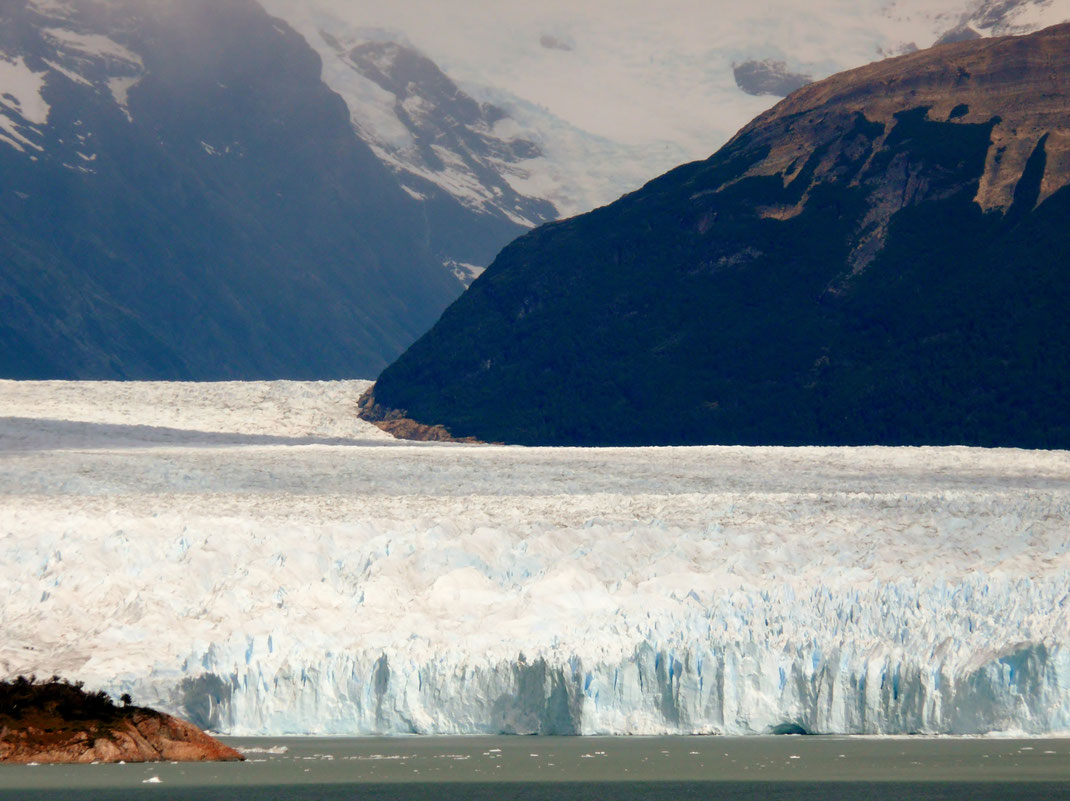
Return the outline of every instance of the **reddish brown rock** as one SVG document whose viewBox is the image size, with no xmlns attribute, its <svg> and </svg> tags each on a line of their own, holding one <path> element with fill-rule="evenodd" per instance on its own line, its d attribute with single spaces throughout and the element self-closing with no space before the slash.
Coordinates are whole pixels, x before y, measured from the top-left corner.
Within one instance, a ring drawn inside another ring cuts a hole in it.
<svg viewBox="0 0 1070 801">
<path fill-rule="evenodd" d="M 448 442 L 474 444 L 482 444 L 480 440 L 473 437 L 459 438 L 453 436 L 447 428 L 439 424 L 430 425 L 418 422 L 408 417 L 405 411 L 385 408 L 376 403 L 373 390 L 369 390 L 358 400 L 358 410 L 359 416 L 397 439 L 428 442 Z"/>
<path fill-rule="evenodd" d="M 39 763 L 87 764 L 97 762 L 102 763 L 242 761 L 244 757 L 186 721 L 149 709 L 131 706 L 117 707 L 102 693 L 85 693 L 80 686 L 56 680 L 41 684 L 20 678 L 17 682 L 0 683 L 0 763 L 18 764 Z"/>
<path fill-rule="evenodd" d="M 979 177 L 973 200 L 982 210 L 1006 212 L 1014 203 L 1015 191 L 1039 142 L 1044 150 L 1045 168 L 1034 208 L 1070 182 L 1070 26 L 1069 22 L 1034 34 L 946 44 L 846 71 L 800 89 L 743 128 L 727 147 L 744 143 L 746 152 L 764 154 L 738 181 L 757 176 L 796 176 L 792 169 L 807 163 L 805 185 L 794 203 L 760 208 L 761 217 L 784 221 L 800 215 L 809 203 L 813 189 L 844 181 L 870 189 L 869 212 L 863 219 L 850 261 L 856 272 L 866 268 L 883 248 L 891 218 L 904 207 L 919 205 L 950 193 L 917 163 L 911 164 L 903 157 L 888 161 L 887 166 L 876 170 L 880 152 L 893 139 L 898 115 L 909 109 L 925 109 L 925 120 L 967 125 L 994 123 L 983 173 Z M 867 170 L 858 175 L 844 175 L 844 164 L 860 146 L 857 137 L 844 136 L 858 120 L 881 126 Z"/>
</svg>

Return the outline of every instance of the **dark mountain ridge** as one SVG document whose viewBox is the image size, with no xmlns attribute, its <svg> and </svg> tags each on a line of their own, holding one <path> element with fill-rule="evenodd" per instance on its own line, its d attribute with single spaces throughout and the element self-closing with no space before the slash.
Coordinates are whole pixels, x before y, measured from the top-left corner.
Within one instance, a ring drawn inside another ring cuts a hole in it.
<svg viewBox="0 0 1070 801">
<path fill-rule="evenodd" d="M 711 159 L 678 168 L 610 206 L 574 219 L 547 225 L 511 244 L 429 332 L 381 375 L 365 414 L 412 418 L 426 425 L 443 425 L 455 436 L 529 444 L 951 444 L 1070 447 L 1070 282 L 1070 24 L 1031 35 L 951 43 L 847 72 L 803 88 L 751 123 Z"/>
<path fill-rule="evenodd" d="M 321 61 L 302 38 L 251 0 L 189 0 L 53 3 L 18 0 L 0 5 L 0 54 L 24 96 L 0 97 L 0 375 L 11 378 L 326 378 L 372 376 L 428 328 L 463 287 L 432 251 L 426 210 L 353 132 L 345 103 L 320 81 Z"/>
</svg>

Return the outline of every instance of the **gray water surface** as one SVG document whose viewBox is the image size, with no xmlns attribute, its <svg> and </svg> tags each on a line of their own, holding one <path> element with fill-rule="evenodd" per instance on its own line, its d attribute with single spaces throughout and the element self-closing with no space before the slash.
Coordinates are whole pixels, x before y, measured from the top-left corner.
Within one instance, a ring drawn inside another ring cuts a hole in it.
<svg viewBox="0 0 1070 801">
<path fill-rule="evenodd" d="M 0 767 L 0 799 L 252 799 L 270 801 L 289 799 L 500 799 L 868 799 L 1070 799 L 1070 739 L 1032 740 L 956 738 L 725 737 L 583 738 L 517 737 L 403 738 L 227 738 L 226 743 L 246 750 L 248 762 L 237 764 L 180 764 Z"/>
</svg>

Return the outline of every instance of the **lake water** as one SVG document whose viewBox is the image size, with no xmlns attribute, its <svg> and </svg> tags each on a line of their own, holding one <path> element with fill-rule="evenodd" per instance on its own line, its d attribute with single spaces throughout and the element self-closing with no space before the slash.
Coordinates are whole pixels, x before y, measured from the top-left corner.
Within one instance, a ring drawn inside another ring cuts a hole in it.
<svg viewBox="0 0 1070 801">
<path fill-rule="evenodd" d="M 227 738 L 227 743 L 247 750 L 248 762 L 237 764 L 178 765 L 0 766 L 0 800 L 64 799 L 190 801 L 467 801 L 687 801 L 701 799 L 744 801 L 857 801 L 902 799 L 931 801 L 1070 800 L 1070 739 L 1030 740 L 955 738 L 724 737 L 630 738 L 447 737 L 443 738 Z"/>
</svg>

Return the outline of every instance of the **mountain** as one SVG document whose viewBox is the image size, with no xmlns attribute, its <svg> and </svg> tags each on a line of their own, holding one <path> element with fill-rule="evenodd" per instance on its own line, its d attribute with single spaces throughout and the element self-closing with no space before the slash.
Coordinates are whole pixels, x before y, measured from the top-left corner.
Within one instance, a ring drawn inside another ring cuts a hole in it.
<svg viewBox="0 0 1070 801">
<path fill-rule="evenodd" d="M 662 165 L 684 160 L 686 152 L 662 143 L 634 146 L 592 134 L 563 120 L 544 107 L 513 94 L 470 81 L 461 83 L 399 29 L 370 27 L 367 21 L 376 11 L 356 3 L 335 9 L 304 0 L 264 0 L 265 7 L 300 33 L 323 59 L 323 80 L 347 102 L 354 129 L 413 196 L 425 201 L 436 253 L 467 282 L 486 267 L 507 243 L 541 223 L 590 210 L 638 187 Z M 466 29 L 441 35 L 469 41 L 474 33 Z M 409 19 L 413 16 L 401 4 L 396 12 Z M 433 48 L 440 42 L 438 36 L 427 44 Z"/>
<path fill-rule="evenodd" d="M 494 24 L 489 24 L 485 3 L 468 0 L 384 3 L 373 0 L 262 0 L 267 9 L 300 32 L 324 60 L 323 80 L 346 100 L 358 132 L 404 181 L 419 175 L 467 208 L 481 210 L 485 225 L 497 216 L 544 221 L 529 211 L 538 200 L 552 202 L 557 216 L 568 217 L 611 202 L 679 163 L 706 158 L 751 119 L 802 84 L 889 56 L 929 47 L 940 39 L 1026 33 L 1070 19 L 1070 0 L 810 0 L 772 0 L 759 4 L 671 0 L 655 5 L 635 0 L 583 4 L 554 0 L 536 4 L 503 0 L 495 6 Z M 495 109 L 491 118 L 458 112 L 453 87 L 478 105 Z M 374 60 L 387 65 L 385 82 L 365 58 L 351 57 L 356 48 L 390 56 Z M 426 159 L 421 143 L 430 137 L 441 155 Z"/>
<path fill-rule="evenodd" d="M 1068 286 L 1070 189 L 1070 24 L 1031 35 L 962 41 L 879 62 L 805 87 L 753 121 L 712 158 L 677 168 L 607 208 L 543 227 L 510 245 L 429 332 L 381 375 L 365 413 L 372 417 L 407 416 L 462 436 L 524 444 L 776 443 L 781 444 L 958 444 L 1070 447 Z"/>
<path fill-rule="evenodd" d="M 10 377 L 224 378 L 361 376 L 374 374 L 410 344 L 464 288 L 437 255 L 426 204 L 413 197 L 354 130 L 345 103 L 321 81 L 322 61 L 301 37 L 252 1 L 18 0 L 0 5 L 0 335 L 0 374 Z"/>
<path fill-rule="evenodd" d="M 509 242 L 541 223 L 604 205 L 675 164 L 705 155 L 780 94 L 814 77 L 933 41 L 1027 30 L 1070 15 L 1070 1 L 867 0 L 846 10 L 822 3 L 804 9 L 776 0 L 773 11 L 792 23 L 770 28 L 748 7 L 689 7 L 698 17 L 637 6 L 611 15 L 602 7 L 502 5 L 499 25 L 487 26 L 479 4 L 373 3 L 368 0 L 226 0 L 11 0 L 0 5 L 0 302 L 0 376 L 225 378 L 373 376 L 415 340 Z"/>
<path fill-rule="evenodd" d="M 324 61 L 324 76 L 347 103 L 355 131 L 389 169 L 395 172 L 404 190 L 424 205 L 434 255 L 467 285 L 491 261 L 505 244 L 533 227 L 558 217 L 557 209 L 549 200 L 525 196 L 513 188 L 508 178 L 526 176 L 522 163 L 542 156 L 537 144 L 511 132 L 506 113 L 492 104 L 475 101 L 428 58 L 410 46 L 393 41 L 369 40 L 333 26 L 313 27 L 303 33 Z"/>
</svg>

